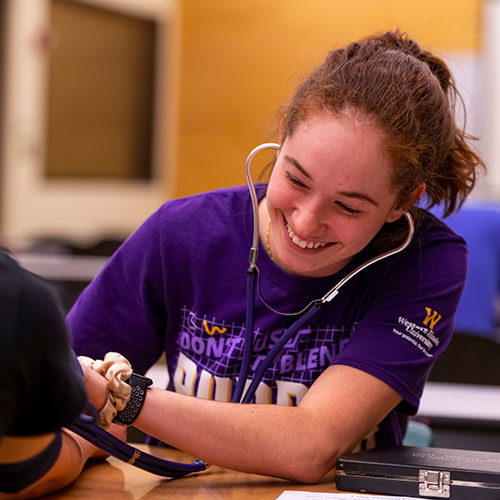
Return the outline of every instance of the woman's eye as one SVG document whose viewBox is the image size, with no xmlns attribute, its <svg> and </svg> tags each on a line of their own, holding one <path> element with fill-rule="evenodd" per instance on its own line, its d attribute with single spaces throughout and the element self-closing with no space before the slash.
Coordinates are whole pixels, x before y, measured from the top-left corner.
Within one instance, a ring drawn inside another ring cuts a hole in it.
<svg viewBox="0 0 500 500">
<path fill-rule="evenodd" d="M 337 202 L 337 206 L 342 210 L 350 215 L 357 215 L 362 212 L 361 211 L 357 209 L 352 208 L 340 202 Z"/>
<path fill-rule="evenodd" d="M 286 177 L 289 182 L 293 185 L 297 187 L 302 187 L 300 188 L 307 187 L 302 182 L 288 172 L 286 172 Z"/>
</svg>

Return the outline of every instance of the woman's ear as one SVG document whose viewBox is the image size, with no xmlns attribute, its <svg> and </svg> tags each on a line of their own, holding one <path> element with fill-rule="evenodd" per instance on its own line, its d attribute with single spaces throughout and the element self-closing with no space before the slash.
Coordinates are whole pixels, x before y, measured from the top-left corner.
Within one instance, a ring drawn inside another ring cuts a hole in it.
<svg viewBox="0 0 500 500">
<path fill-rule="evenodd" d="M 403 212 L 401 208 L 396 207 L 392 209 L 392 210 L 387 217 L 385 222 L 391 223 L 396 221 L 397 220 L 401 217 Z"/>
<path fill-rule="evenodd" d="M 426 188 L 426 184 L 422 183 L 410 193 L 406 199 L 402 204 L 402 207 L 395 207 L 390 213 L 385 222 L 394 222 L 400 218 L 402 214 L 402 210 L 408 209 L 416 203 L 421 197 L 425 192 Z"/>
<path fill-rule="evenodd" d="M 421 183 L 418 187 L 411 192 L 408 198 L 408 204 L 409 206 L 413 206 L 421 197 L 425 192 L 426 190 L 426 185 L 425 183 Z"/>
</svg>

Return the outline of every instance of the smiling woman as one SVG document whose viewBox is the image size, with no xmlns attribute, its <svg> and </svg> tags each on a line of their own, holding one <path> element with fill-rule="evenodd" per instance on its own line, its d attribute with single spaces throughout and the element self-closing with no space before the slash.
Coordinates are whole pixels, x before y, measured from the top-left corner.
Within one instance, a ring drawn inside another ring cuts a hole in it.
<svg viewBox="0 0 500 500">
<path fill-rule="evenodd" d="M 159 208 L 117 251 L 67 315 L 77 353 L 99 359 L 108 351 L 119 352 L 128 358 L 136 372 L 144 374 L 164 351 L 169 375 L 168 390 L 148 387 L 131 423 L 140 430 L 211 463 L 234 469 L 308 482 L 318 481 L 343 453 L 362 447 L 402 443 L 409 416 L 417 412 L 423 387 L 433 363 L 450 342 L 454 316 L 466 275 L 466 248 L 463 240 L 426 210 L 413 206 L 427 189 L 429 204 L 442 203 L 451 213 L 471 191 L 481 160 L 469 149 L 468 138 L 454 123 L 455 88 L 446 64 L 397 31 L 391 32 L 336 49 L 298 88 L 283 116 L 280 141 L 269 184 L 255 186 L 260 216 L 259 234 L 264 245 L 256 252 L 260 278 L 258 294 L 249 293 L 255 304 L 255 324 L 245 316 L 248 254 L 252 239 L 253 209 L 246 188 L 234 187 L 170 201 Z M 302 315 L 299 329 L 289 331 L 297 312 L 316 300 L 363 263 L 375 259 L 375 263 L 346 283 L 339 295 L 314 316 Z M 106 398 L 105 380 L 96 376 L 88 390 L 89 398 L 98 408 Z M 233 404 L 235 394 L 245 385 L 258 386 L 250 404 Z M 381 248 L 394 249 L 392 239 L 408 242 L 388 259 L 376 260 Z M 407 237 L 408 210 L 417 220 L 413 241 Z M 248 360 L 246 375 L 239 370 Z"/>
</svg>

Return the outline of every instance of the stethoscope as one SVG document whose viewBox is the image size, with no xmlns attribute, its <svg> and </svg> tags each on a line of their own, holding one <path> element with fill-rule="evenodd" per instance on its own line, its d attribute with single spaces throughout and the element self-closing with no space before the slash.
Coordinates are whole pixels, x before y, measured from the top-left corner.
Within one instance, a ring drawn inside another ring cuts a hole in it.
<svg viewBox="0 0 500 500">
<path fill-rule="evenodd" d="M 247 285 L 245 339 L 242 363 L 237 383 L 230 402 L 250 403 L 265 373 L 269 367 L 276 359 L 288 341 L 297 334 L 297 332 L 315 316 L 325 304 L 329 303 L 339 292 L 340 288 L 356 275 L 373 264 L 396 254 L 406 249 L 412 240 L 414 233 L 414 222 L 412 216 L 406 211 L 402 211 L 408 223 L 408 234 L 403 243 L 398 247 L 374 257 L 357 267 L 345 276 L 322 297 L 312 301 L 301 310 L 295 313 L 286 313 L 278 311 L 267 304 L 260 293 L 258 282 L 259 270 L 257 266 L 259 239 L 259 227 L 258 200 L 251 173 L 251 167 L 252 161 L 256 154 L 266 149 L 273 149 L 278 150 L 282 147 L 276 143 L 264 143 L 253 149 L 246 159 L 245 168 L 246 179 L 251 197 L 253 216 L 253 237 L 249 255 L 249 267 L 247 271 Z M 255 298 L 256 289 L 263 304 L 275 313 L 288 316 L 293 315 L 301 315 L 281 336 L 279 340 L 271 349 L 266 357 L 259 365 L 249 386 L 243 396 L 243 391 L 246 383 L 252 350 L 254 326 Z"/>
<path fill-rule="evenodd" d="M 374 257 L 357 267 L 345 276 L 323 296 L 311 302 L 298 312 L 288 313 L 277 311 L 267 304 L 260 293 L 258 282 L 259 269 L 257 265 L 259 234 L 258 200 L 251 174 L 251 163 L 256 154 L 266 149 L 279 150 L 281 146 L 276 143 L 264 143 L 251 151 L 246 160 L 245 173 L 251 199 L 253 215 L 253 237 L 249 255 L 249 267 L 247 271 L 246 294 L 246 310 L 245 333 L 242 362 L 238 379 L 230 399 L 234 403 L 251 403 L 256 391 L 268 368 L 276 359 L 288 341 L 321 310 L 323 306 L 331 301 L 339 292 L 340 288 L 361 271 L 381 260 L 396 254 L 406 249 L 412 240 L 414 233 L 414 220 L 407 211 L 402 211 L 408 223 L 408 234 L 403 243 L 398 247 Z M 166 460 L 144 452 L 118 439 L 96 424 L 96 410 L 92 407 L 68 428 L 116 458 L 159 476 L 170 477 L 181 477 L 191 473 L 205 470 L 210 465 L 198 459 L 192 463 L 179 463 Z M 259 365 L 247 390 L 243 393 L 246 384 L 252 351 L 256 292 L 266 307 L 278 314 L 288 316 L 300 316 L 281 336 L 271 349 L 266 357 Z"/>
</svg>

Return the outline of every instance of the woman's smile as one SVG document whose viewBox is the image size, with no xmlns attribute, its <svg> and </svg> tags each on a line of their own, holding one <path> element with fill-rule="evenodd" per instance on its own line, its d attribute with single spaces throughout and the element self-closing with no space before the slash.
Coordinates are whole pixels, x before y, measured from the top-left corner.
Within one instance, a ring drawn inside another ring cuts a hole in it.
<svg viewBox="0 0 500 500">
<path fill-rule="evenodd" d="M 317 249 L 326 246 L 328 242 L 315 241 L 303 239 L 296 234 L 291 228 L 289 224 L 286 224 L 286 227 L 291 240 L 293 243 L 302 249 Z"/>
</svg>

